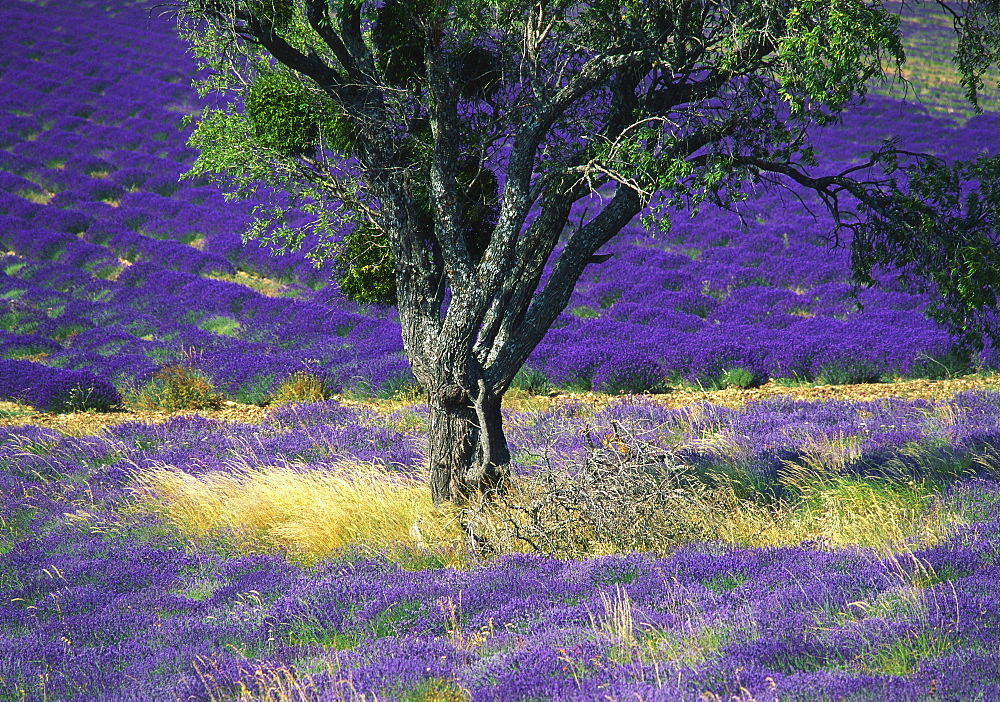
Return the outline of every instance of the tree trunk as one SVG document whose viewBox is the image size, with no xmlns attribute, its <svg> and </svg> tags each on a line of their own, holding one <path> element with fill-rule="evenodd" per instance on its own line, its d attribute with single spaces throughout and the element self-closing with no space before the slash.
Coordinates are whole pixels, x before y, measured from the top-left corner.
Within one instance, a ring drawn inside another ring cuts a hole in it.
<svg viewBox="0 0 1000 702">
<path fill-rule="evenodd" d="M 473 496 L 503 491 L 509 471 L 510 456 L 502 425 L 501 404 L 502 396 L 489 391 L 482 381 L 478 388 L 468 390 L 453 384 L 440 386 L 429 394 L 429 464 L 432 499 L 435 504 L 446 502 L 467 503 Z"/>
</svg>

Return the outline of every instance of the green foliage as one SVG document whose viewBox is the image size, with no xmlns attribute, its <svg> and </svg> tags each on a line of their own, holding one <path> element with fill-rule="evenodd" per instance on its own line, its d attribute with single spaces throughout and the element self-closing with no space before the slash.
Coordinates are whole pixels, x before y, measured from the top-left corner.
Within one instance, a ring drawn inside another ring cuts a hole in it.
<svg viewBox="0 0 1000 702">
<path fill-rule="evenodd" d="M 927 156 L 904 168 L 899 166 L 890 140 L 874 155 L 887 175 L 901 174 L 906 184 L 891 182 L 883 192 L 870 192 L 861 206 L 865 221 L 856 228 L 851 245 L 852 270 L 856 281 L 864 285 L 876 285 L 875 270 L 902 269 L 899 281 L 921 292 L 932 293 L 932 301 L 927 310 L 928 316 L 943 324 L 973 348 L 981 348 L 984 336 L 1000 342 L 998 331 L 990 322 L 989 313 L 1000 309 L 1000 250 L 996 243 L 1000 230 L 1000 156 L 982 156 L 975 160 L 950 163 Z"/>
<path fill-rule="evenodd" d="M 718 385 L 723 388 L 728 388 L 732 387 L 741 388 L 747 388 L 754 387 L 761 384 L 760 378 L 755 375 L 752 371 L 742 367 L 736 367 L 725 370 L 718 380 Z"/>
<path fill-rule="evenodd" d="M 294 0 L 246 0 L 248 10 L 261 20 L 277 29 L 284 29 L 292 22 L 296 9 Z"/>
<path fill-rule="evenodd" d="M 340 251 L 335 256 L 335 277 L 342 293 L 350 299 L 367 304 L 386 305 L 395 304 L 397 294 L 394 259 L 385 236 L 380 232 L 367 226 L 358 226 L 343 238 Z"/>
<path fill-rule="evenodd" d="M 866 82 L 875 77 L 882 77 L 885 63 L 894 62 L 897 68 L 906 60 L 899 36 L 899 17 L 880 7 L 870 5 L 860 0 L 806 0 L 789 11 L 785 19 L 785 31 L 779 43 L 779 55 L 783 63 L 780 77 L 782 93 L 795 115 L 817 108 L 830 111 L 829 115 L 816 115 L 818 124 L 823 124 L 852 100 L 864 96 L 867 90 Z"/>
<path fill-rule="evenodd" d="M 392 85 L 398 87 L 404 86 L 408 81 L 424 76 L 426 70 L 424 60 L 424 50 L 427 40 L 424 26 L 434 8 L 433 0 L 388 0 L 375 12 L 375 20 L 371 33 L 371 40 L 377 51 L 377 64 L 386 80 Z"/>
<path fill-rule="evenodd" d="M 367 304 L 394 305 L 396 300 L 395 262 L 386 235 L 369 225 L 360 225 L 344 236 L 334 257 L 337 283 L 343 294 L 350 299 Z M 485 253 L 498 213 L 498 182 L 494 173 L 467 159 L 460 163 L 457 176 L 464 238 L 472 259 L 478 262 Z M 418 209 L 419 224 L 428 240 L 432 240 L 434 227 L 430 204 L 430 189 L 428 179 L 419 179 L 413 185 L 414 199 Z"/>
<path fill-rule="evenodd" d="M 983 75 L 1000 61 L 1000 16 L 997 12 L 997 2 L 971 2 L 964 5 L 965 15 L 963 21 L 966 30 L 961 33 L 955 59 L 961 78 L 961 85 L 966 88 L 966 96 L 977 111 L 981 111 L 978 99 L 980 90 L 984 87 Z"/>
<path fill-rule="evenodd" d="M 314 150 L 318 132 L 316 117 L 311 98 L 302 84 L 284 73 L 259 73 L 248 91 L 245 100 L 246 113 L 256 140 L 264 146 L 286 156 L 306 154 Z"/>
<path fill-rule="evenodd" d="M 250 148 L 254 142 L 252 129 L 247 115 L 227 110 L 206 109 L 186 144 L 200 152 L 193 165 L 182 177 L 190 179 L 205 175 L 236 190 L 229 192 L 230 196 L 239 196 L 253 188 L 257 181 L 267 178 L 270 172 L 266 167 L 266 161 L 257 150 Z"/>
<path fill-rule="evenodd" d="M 337 113 L 334 106 L 330 105 L 328 111 L 324 113 L 320 123 L 321 131 L 321 139 L 324 147 L 345 155 L 352 154 L 355 148 L 357 137 L 352 124 L 346 115 Z"/>
<path fill-rule="evenodd" d="M 138 408 L 170 411 L 183 410 L 218 409 L 222 406 L 222 396 L 216 392 L 210 381 L 193 369 L 184 365 L 172 365 L 160 369 L 140 392 L 133 404 Z"/>
</svg>

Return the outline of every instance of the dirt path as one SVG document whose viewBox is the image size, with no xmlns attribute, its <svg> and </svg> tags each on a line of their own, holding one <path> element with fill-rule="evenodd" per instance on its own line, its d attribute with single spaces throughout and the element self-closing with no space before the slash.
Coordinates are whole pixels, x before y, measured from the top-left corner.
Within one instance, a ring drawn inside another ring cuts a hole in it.
<svg viewBox="0 0 1000 702">
<path fill-rule="evenodd" d="M 911 380 L 889 383 L 851 385 L 786 387 L 772 382 L 758 388 L 709 391 L 673 390 L 648 397 L 668 408 L 687 406 L 700 400 L 731 407 L 741 406 L 749 402 L 782 395 L 810 401 L 831 399 L 862 401 L 894 396 L 910 399 L 944 399 L 964 390 L 981 389 L 1000 390 L 1000 375 L 988 377 L 973 377 L 945 380 Z M 229 403 L 222 409 L 172 412 L 144 411 L 125 411 L 109 413 L 92 412 L 59 414 L 36 413 L 29 408 L 11 403 L 0 402 L 0 426 L 29 425 L 47 427 L 68 435 L 79 436 L 96 434 L 106 427 L 132 421 L 159 423 L 178 416 L 197 415 L 216 421 L 257 424 L 266 417 L 271 408 Z M 513 391 L 508 395 L 507 405 L 513 409 L 543 411 L 567 402 L 582 401 L 602 408 L 621 398 L 598 393 L 565 393 L 548 396 L 533 396 Z M 365 405 L 380 411 L 391 411 L 409 403 L 382 401 L 364 403 L 336 398 L 348 405 Z"/>
</svg>

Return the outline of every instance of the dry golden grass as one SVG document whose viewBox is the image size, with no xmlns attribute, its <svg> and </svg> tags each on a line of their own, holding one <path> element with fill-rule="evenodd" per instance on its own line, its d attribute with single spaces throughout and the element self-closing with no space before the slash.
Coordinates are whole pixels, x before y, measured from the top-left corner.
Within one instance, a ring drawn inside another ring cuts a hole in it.
<svg viewBox="0 0 1000 702">
<path fill-rule="evenodd" d="M 541 498 L 529 481 L 515 481 L 506 504 L 492 505 L 469 518 L 469 512 L 433 506 L 424 477 L 396 473 L 368 463 L 343 463 L 332 469 L 309 469 L 283 466 L 243 467 L 192 475 L 170 465 L 144 470 L 136 477 L 136 492 L 145 508 L 153 509 L 188 537 L 199 540 L 225 539 L 230 546 L 243 551 L 280 550 L 307 564 L 348 549 L 382 553 L 405 564 L 466 566 L 480 554 L 469 553 L 461 523 L 466 523 L 487 540 L 493 553 L 533 552 L 536 546 L 563 558 L 617 553 L 623 549 L 594 537 L 585 519 L 548 524 L 558 539 L 533 538 L 534 546 L 515 534 L 526 527 L 524 508 Z M 782 478 L 800 497 L 770 504 L 739 497 L 731 487 L 723 486 L 684 495 L 671 511 L 653 549 L 664 554 L 687 542 L 713 540 L 744 547 L 790 546 L 808 540 L 828 549 L 860 545 L 884 556 L 939 542 L 962 517 L 940 508 L 929 489 L 919 485 L 820 476 L 801 466 L 798 473 L 791 469 Z"/>
<path fill-rule="evenodd" d="M 432 553 L 445 563 L 456 560 L 460 534 L 447 512 L 433 507 L 425 481 L 417 477 L 391 472 L 373 464 L 345 463 L 329 470 L 269 466 L 191 475 L 171 465 L 145 470 L 136 477 L 137 494 L 189 537 L 198 538 L 224 536 L 243 548 L 279 548 L 307 563 L 350 547 L 410 556 L 412 551 Z"/>
<path fill-rule="evenodd" d="M 299 371 L 292 374 L 280 383 L 271 400 L 271 404 L 276 406 L 291 403 L 304 403 L 325 401 L 334 396 L 324 378 L 313 373 L 305 371 Z"/>
<path fill-rule="evenodd" d="M 245 271 L 238 271 L 234 274 L 213 273 L 202 276 L 211 279 L 235 283 L 249 288 L 269 297 L 294 297 L 296 293 L 294 288 L 274 279 L 256 275 Z M 204 248 L 204 238 L 192 240 L 191 245 L 195 248 Z"/>
</svg>

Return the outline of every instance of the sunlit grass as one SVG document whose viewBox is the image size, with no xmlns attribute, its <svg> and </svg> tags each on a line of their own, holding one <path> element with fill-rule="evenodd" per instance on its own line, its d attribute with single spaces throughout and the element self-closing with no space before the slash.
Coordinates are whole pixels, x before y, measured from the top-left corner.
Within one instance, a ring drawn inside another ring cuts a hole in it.
<svg viewBox="0 0 1000 702">
<path fill-rule="evenodd" d="M 312 469 L 276 466 L 190 474 L 170 465 L 142 471 L 136 478 L 138 496 L 188 536 L 195 539 L 226 538 L 238 546 L 250 550 L 277 548 L 304 562 L 312 562 L 348 548 L 358 548 L 398 555 L 401 560 L 419 558 L 420 554 L 449 563 L 460 560 L 460 532 L 448 512 L 434 507 L 424 478 L 393 472 L 372 464 L 344 463 L 333 469 Z"/>
<path fill-rule="evenodd" d="M 342 671 L 338 661 L 321 659 L 299 661 L 293 666 L 258 664 L 255 669 L 234 684 L 223 685 L 218 681 L 221 676 L 213 659 L 199 658 L 192 664 L 210 702 L 302 702 L 308 700 L 322 699 L 331 702 L 377 702 L 383 698 L 357 691 L 348 671 Z M 405 702 L 466 702 L 471 699 L 471 694 L 455 681 L 438 677 L 429 677 L 414 685 L 396 690 L 391 698 Z"/>
<path fill-rule="evenodd" d="M 56 192 L 44 191 L 40 192 L 33 190 L 25 190 L 19 191 L 16 194 L 35 204 L 43 205 L 47 205 L 51 199 L 55 196 Z"/>
<path fill-rule="evenodd" d="M 686 490 L 674 495 L 652 537 L 651 549 L 664 555 L 685 544 L 708 541 L 726 543 L 738 547 L 771 547 L 796 546 L 805 542 L 820 548 L 864 547 L 886 557 L 904 550 L 935 545 L 946 538 L 956 524 L 965 522 L 961 513 L 944 508 L 931 489 L 919 483 L 901 483 L 837 477 L 812 480 L 800 485 L 797 493 L 777 501 L 739 495 L 732 486 L 722 485 L 702 490 Z M 480 507 L 474 518 L 475 527 L 489 542 L 495 552 L 544 552 L 571 558 L 621 553 L 629 551 L 596 532 L 585 516 L 561 513 L 552 507 L 554 497 L 546 493 L 544 481 L 517 478 L 505 502 Z M 628 543 L 632 535 L 620 534 L 621 543 Z"/>
<path fill-rule="evenodd" d="M 833 547 L 862 546 L 887 555 L 908 548 L 934 545 L 946 537 L 960 517 L 940 507 L 934 499 L 934 493 L 918 483 L 900 483 L 844 477 L 810 481 L 801 487 L 801 500 L 790 512 L 781 530 L 789 542 L 805 539 L 815 540 Z"/>
<path fill-rule="evenodd" d="M 461 566 L 482 554 L 469 553 L 454 507 L 434 507 L 424 477 L 393 472 L 372 464 L 345 463 L 332 470 L 274 466 L 190 474 L 171 466 L 142 470 L 135 482 L 142 503 L 155 510 L 189 538 L 207 541 L 222 538 L 238 551 L 280 550 L 307 564 L 350 548 L 383 553 L 404 562 Z M 665 553 L 689 542 L 714 541 L 741 547 L 793 546 L 806 541 L 823 548 L 864 547 L 886 556 L 909 549 L 935 545 L 947 536 L 963 515 L 943 507 L 930 489 L 920 484 L 830 477 L 800 482 L 796 496 L 772 504 L 741 497 L 725 486 L 680 496 L 673 511 L 654 550 Z M 538 482 L 516 479 L 505 502 L 481 510 L 469 524 L 489 543 L 492 554 L 542 551 L 565 558 L 619 553 L 625 550 L 594 536 L 586 521 L 568 522 L 552 529 L 574 530 L 557 548 L 544 548 L 549 542 L 540 537 L 529 541 L 515 535 L 530 532 L 526 508 L 544 498 Z"/>
<path fill-rule="evenodd" d="M 238 336 L 242 328 L 241 324 L 234 318 L 222 315 L 215 315 L 202 320 L 198 322 L 197 326 L 201 329 L 217 335 L 234 337 Z"/>
<path fill-rule="evenodd" d="M 268 297 L 296 297 L 300 292 L 278 280 L 257 275 L 243 271 L 238 271 L 232 275 L 228 274 L 214 273 L 203 276 L 209 279 L 225 281 L 238 284 L 256 291 Z M 195 248 L 204 248 L 205 237 L 200 235 L 191 239 L 187 243 Z"/>
</svg>

